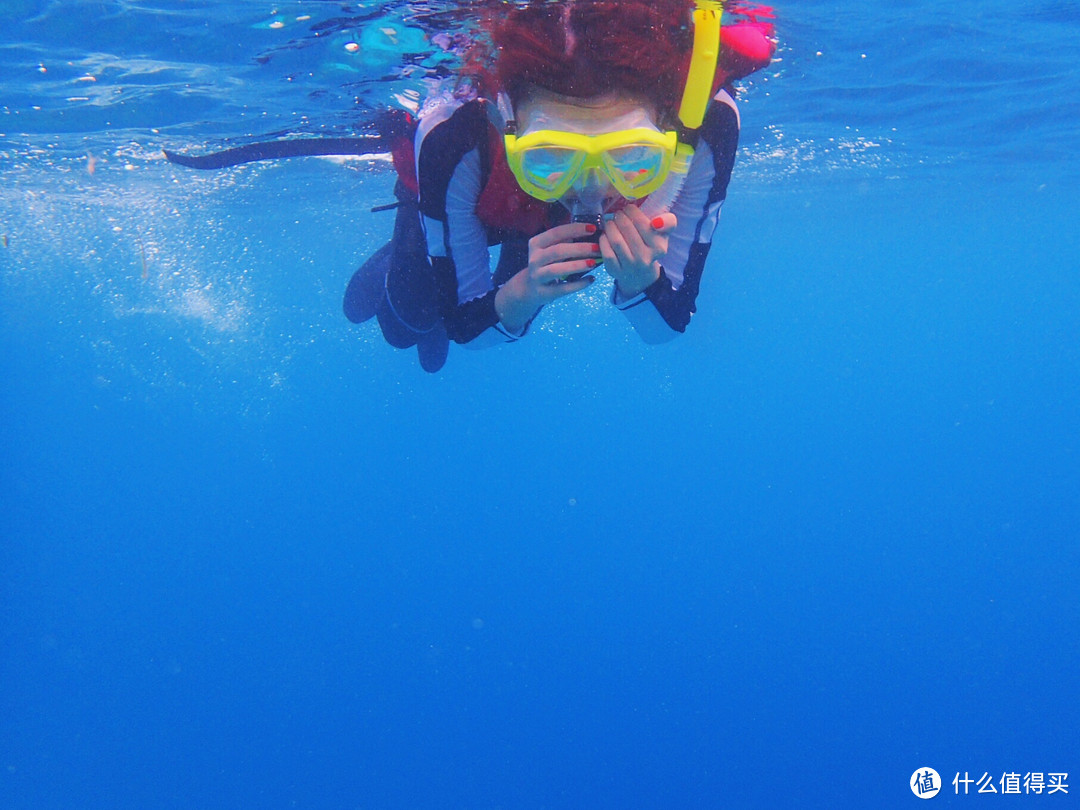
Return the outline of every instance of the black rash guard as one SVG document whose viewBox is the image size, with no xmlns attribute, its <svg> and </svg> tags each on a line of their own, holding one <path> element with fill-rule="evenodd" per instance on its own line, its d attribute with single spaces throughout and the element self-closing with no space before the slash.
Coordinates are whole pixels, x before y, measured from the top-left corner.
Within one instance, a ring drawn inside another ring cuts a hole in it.
<svg viewBox="0 0 1080 810">
<path fill-rule="evenodd" d="M 483 100 L 441 104 L 422 116 L 415 140 L 420 212 L 446 330 L 452 340 L 475 348 L 515 340 L 526 333 L 512 334 L 502 326 L 494 309 L 497 289 L 527 264 L 527 239 L 536 233 L 517 234 L 516 238 L 484 224 L 478 213 L 478 202 L 492 174 L 491 128 L 500 133 L 504 127 L 493 104 Z M 739 134 L 739 114 L 730 93 L 720 90 L 707 111 L 689 171 L 670 208 L 679 222 L 671 234 L 660 277 L 642 293 L 626 300 L 615 290 L 612 303 L 624 313 L 640 336 L 648 343 L 666 342 L 685 330 L 695 310 L 700 281 L 732 172 Z M 499 265 L 493 272 L 488 248 L 496 244 L 504 245 Z M 646 199 L 641 208 L 652 217 Z"/>
</svg>

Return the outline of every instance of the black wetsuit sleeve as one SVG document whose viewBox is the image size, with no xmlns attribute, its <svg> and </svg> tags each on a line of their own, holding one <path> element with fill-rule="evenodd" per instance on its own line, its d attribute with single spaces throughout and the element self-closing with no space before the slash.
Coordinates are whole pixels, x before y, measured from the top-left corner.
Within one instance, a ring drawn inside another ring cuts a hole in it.
<svg viewBox="0 0 1080 810">
<path fill-rule="evenodd" d="M 650 317 L 643 310 L 651 304 L 668 329 L 679 333 L 684 332 L 695 312 L 701 278 L 732 172 L 738 143 L 739 129 L 738 115 L 733 106 L 718 100 L 710 106 L 700 131 L 698 152 L 704 144 L 711 159 L 707 163 L 698 160 L 693 164 L 684 189 L 672 208 L 680 219 L 671 241 L 674 248 L 669 254 L 670 264 L 664 266 L 661 275 L 642 295 L 630 300 L 616 303 L 627 315 L 647 342 L 660 342 L 671 337 L 662 335 L 663 327 L 655 328 L 655 313 Z"/>
<path fill-rule="evenodd" d="M 490 172 L 489 124 L 486 110 L 480 102 L 468 102 L 426 131 L 422 128 L 418 160 L 419 204 L 445 328 L 450 338 L 459 343 L 470 343 L 489 330 L 497 330 L 493 340 L 512 340 L 516 338 L 502 330 L 495 308 L 495 288 L 489 264 L 487 231 L 476 214 L 476 204 Z"/>
</svg>

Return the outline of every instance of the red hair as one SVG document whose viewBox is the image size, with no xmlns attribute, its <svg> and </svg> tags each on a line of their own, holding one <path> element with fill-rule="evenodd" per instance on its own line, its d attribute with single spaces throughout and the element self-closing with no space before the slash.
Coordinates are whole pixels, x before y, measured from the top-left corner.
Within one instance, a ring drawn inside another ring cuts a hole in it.
<svg viewBox="0 0 1080 810">
<path fill-rule="evenodd" d="M 693 0 L 533 0 L 527 6 L 513 10 L 492 32 L 497 54 L 494 79 L 516 104 L 533 85 L 566 96 L 583 98 L 618 92 L 650 100 L 662 114 L 673 114 L 680 101 L 693 43 L 692 18 Z"/>
<path fill-rule="evenodd" d="M 693 46 L 692 12 L 698 4 L 693 0 L 531 0 L 526 6 L 515 8 L 496 22 L 489 16 L 486 22 L 496 49 L 494 71 L 480 70 L 481 86 L 492 82 L 517 104 L 533 86 L 571 97 L 588 98 L 615 92 L 649 100 L 664 119 L 673 120 L 681 100 Z M 775 49 L 772 8 L 749 0 L 729 0 L 726 19 L 736 14 L 740 21 L 724 25 L 714 91 L 769 64 Z"/>
</svg>

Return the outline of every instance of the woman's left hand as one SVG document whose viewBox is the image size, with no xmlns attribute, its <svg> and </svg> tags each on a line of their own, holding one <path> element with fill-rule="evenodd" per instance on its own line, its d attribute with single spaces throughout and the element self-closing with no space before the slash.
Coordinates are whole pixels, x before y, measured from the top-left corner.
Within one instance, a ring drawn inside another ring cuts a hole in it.
<svg viewBox="0 0 1080 810">
<path fill-rule="evenodd" d="M 659 260 L 666 255 L 668 247 L 668 233 L 676 227 L 677 221 L 673 213 L 664 213 L 650 221 L 636 205 L 628 205 L 606 222 L 600 245 L 605 269 L 615 279 L 620 295 L 624 298 L 632 298 L 642 292 L 657 280 L 662 272 Z"/>
</svg>

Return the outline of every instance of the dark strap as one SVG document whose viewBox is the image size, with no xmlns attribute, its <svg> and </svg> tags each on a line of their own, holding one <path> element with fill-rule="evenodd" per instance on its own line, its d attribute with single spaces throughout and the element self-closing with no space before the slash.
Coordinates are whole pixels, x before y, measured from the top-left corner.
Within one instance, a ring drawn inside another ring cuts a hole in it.
<svg viewBox="0 0 1080 810">
<path fill-rule="evenodd" d="M 381 135 L 371 135 L 361 138 L 319 138 L 289 139 L 250 144 L 198 156 L 185 156 L 164 150 L 165 157 L 174 164 L 196 169 L 206 170 L 223 168 L 258 161 L 307 156 L 348 155 L 362 155 L 386 151 L 388 147 Z"/>
</svg>

